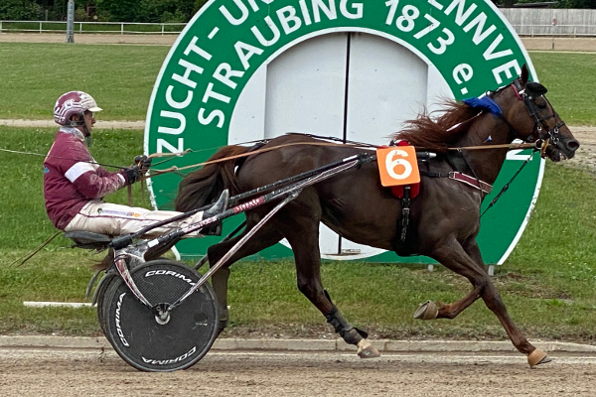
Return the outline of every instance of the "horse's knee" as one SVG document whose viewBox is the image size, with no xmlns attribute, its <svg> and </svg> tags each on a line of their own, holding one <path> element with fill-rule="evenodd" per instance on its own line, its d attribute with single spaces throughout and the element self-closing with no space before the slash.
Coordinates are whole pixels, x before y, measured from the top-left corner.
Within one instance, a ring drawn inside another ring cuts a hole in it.
<svg viewBox="0 0 596 397">
<path fill-rule="evenodd" d="M 499 312 L 506 311 L 505 305 L 498 291 L 492 282 L 488 275 L 486 279 L 479 287 L 479 292 L 481 297 L 489 309 L 494 312 Z"/>
<path fill-rule="evenodd" d="M 318 295 L 324 293 L 323 289 L 313 280 L 301 277 L 297 277 L 297 287 L 300 292 L 305 296 L 311 300 Z"/>
<path fill-rule="evenodd" d="M 478 293 L 482 297 L 488 294 L 492 294 L 496 291 L 489 275 L 484 273 L 479 273 L 478 275 L 470 280 L 474 288 Z"/>
</svg>

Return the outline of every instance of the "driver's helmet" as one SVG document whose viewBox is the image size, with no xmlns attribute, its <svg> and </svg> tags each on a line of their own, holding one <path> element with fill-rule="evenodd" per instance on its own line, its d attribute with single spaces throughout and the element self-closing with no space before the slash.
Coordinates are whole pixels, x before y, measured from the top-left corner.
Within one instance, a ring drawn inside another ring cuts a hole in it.
<svg viewBox="0 0 596 397">
<path fill-rule="evenodd" d="M 71 91 L 60 96 L 56 102 L 54 109 L 54 119 L 56 123 L 65 126 L 75 126 L 84 124 L 83 117 L 85 111 L 97 112 L 103 110 L 97 106 L 97 104 L 92 96 L 82 91 Z M 70 120 L 71 116 L 76 114 L 80 115 L 79 122 L 77 122 Z"/>
</svg>

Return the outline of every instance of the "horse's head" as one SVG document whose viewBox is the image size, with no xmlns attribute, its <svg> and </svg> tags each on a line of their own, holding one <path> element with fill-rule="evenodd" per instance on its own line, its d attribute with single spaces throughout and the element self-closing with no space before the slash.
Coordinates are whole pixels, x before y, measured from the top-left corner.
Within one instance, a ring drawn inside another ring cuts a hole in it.
<svg viewBox="0 0 596 397">
<path fill-rule="evenodd" d="M 548 157 L 554 161 L 559 161 L 563 158 L 572 158 L 580 145 L 545 96 L 547 90 L 542 84 L 528 81 L 528 71 L 524 64 L 521 76 L 509 85 L 500 89 L 494 94 L 494 98 L 503 110 L 503 119 L 509 126 L 515 137 L 527 142 L 537 142 L 543 144 L 543 157 Z"/>
</svg>

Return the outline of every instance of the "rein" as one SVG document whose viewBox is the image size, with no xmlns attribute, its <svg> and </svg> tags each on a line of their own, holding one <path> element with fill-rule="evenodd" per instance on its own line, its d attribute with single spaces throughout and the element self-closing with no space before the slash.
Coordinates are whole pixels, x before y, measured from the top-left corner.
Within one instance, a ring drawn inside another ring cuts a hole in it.
<svg viewBox="0 0 596 397">
<path fill-rule="evenodd" d="M 340 144 L 325 142 L 295 142 L 257 150 L 232 156 L 181 167 L 174 166 L 167 169 L 159 170 L 152 170 L 153 173 L 150 177 L 157 176 L 168 173 L 173 172 L 200 167 L 227 161 L 267 152 L 279 149 L 286 147 L 302 145 L 340 147 L 352 146 L 353 147 L 360 147 L 364 145 L 353 143 L 347 144 Z M 536 144 L 524 143 L 522 144 L 504 144 L 484 146 L 453 147 L 446 149 L 451 151 L 474 150 L 482 150 L 507 149 L 511 150 L 528 149 L 536 149 Z M 182 156 L 189 151 L 184 152 L 151 154 L 149 158 L 175 156 Z M 379 146 L 366 144 L 367 148 L 378 148 Z M 429 149 L 423 148 L 416 148 L 417 151 L 426 151 Z M 148 179 L 149 177 L 145 177 L 141 179 Z"/>
<path fill-rule="evenodd" d="M 0 151 L 10 153 L 28 155 L 37 156 L 46 158 L 48 157 L 61 159 L 72 160 L 71 158 L 59 156 L 48 156 L 47 154 L 43 154 L 32 152 L 18 151 L 1 148 L 0 147 Z M 89 161 L 85 163 L 92 164 L 96 164 L 102 166 L 102 167 L 117 168 L 121 169 L 127 167 L 118 166 L 107 164 L 100 163 L 95 161 Z"/>
<path fill-rule="evenodd" d="M 157 176 L 168 173 L 189 169 L 250 156 L 286 147 L 302 145 L 338 147 L 347 147 L 345 146 L 372 148 L 378 148 L 379 146 L 370 144 L 355 142 L 351 142 L 339 144 L 326 142 L 295 142 L 257 150 L 250 152 L 195 164 L 183 167 L 178 167 L 174 166 L 163 170 L 150 170 L 155 173 L 150 176 Z M 446 149 L 450 151 L 473 150 L 486 150 L 503 149 L 516 150 L 521 149 L 536 148 L 536 145 L 528 143 L 522 144 L 505 144 L 482 146 L 452 147 Z M 149 158 L 180 157 L 190 153 L 195 153 L 190 148 L 184 151 L 173 153 L 154 153 L 148 156 Z M 33 152 L 19 151 L 0 148 L 0 152 L 37 156 L 46 158 L 48 154 L 42 154 Z M 121 169 L 126 167 L 101 163 L 94 161 L 89 163 L 111 168 Z M 427 151 L 430 149 L 417 147 L 415 151 Z M 67 157 L 55 156 L 51 156 L 55 158 L 68 159 Z M 322 139 L 336 140 L 334 137 L 327 137 Z M 257 141 L 246 142 L 242 144 L 261 142 Z M 316 137 L 315 135 L 309 134 L 305 136 Z M 144 177 L 139 180 L 149 179 Z M 166 162 L 167 160 L 159 163 Z"/>
<path fill-rule="evenodd" d="M 501 196 L 506 191 L 507 191 L 510 185 L 523 169 L 532 159 L 534 154 L 538 149 L 534 149 L 534 150 L 530 156 L 526 159 L 519 169 L 512 177 L 503 187 L 501 190 L 490 203 L 488 207 L 482 212 L 481 217 L 492 207 L 494 206 Z"/>
</svg>

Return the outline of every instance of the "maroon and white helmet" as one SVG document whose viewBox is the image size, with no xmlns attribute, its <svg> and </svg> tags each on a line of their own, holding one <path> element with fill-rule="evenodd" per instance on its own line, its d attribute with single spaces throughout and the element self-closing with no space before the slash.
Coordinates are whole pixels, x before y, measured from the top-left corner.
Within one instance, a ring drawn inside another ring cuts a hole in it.
<svg viewBox="0 0 596 397">
<path fill-rule="evenodd" d="M 76 114 L 81 116 L 80 120 L 82 121 L 82 116 L 85 111 L 97 112 L 103 110 L 97 106 L 97 104 L 91 95 L 81 91 L 71 91 L 60 96 L 56 102 L 54 109 L 54 119 L 56 123 L 64 126 L 81 124 L 81 122 L 77 123 L 70 120 L 71 116 Z"/>
</svg>

